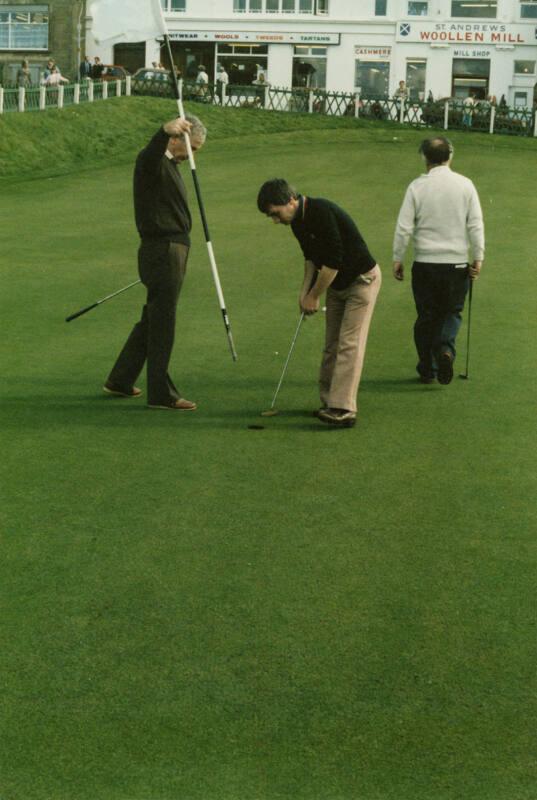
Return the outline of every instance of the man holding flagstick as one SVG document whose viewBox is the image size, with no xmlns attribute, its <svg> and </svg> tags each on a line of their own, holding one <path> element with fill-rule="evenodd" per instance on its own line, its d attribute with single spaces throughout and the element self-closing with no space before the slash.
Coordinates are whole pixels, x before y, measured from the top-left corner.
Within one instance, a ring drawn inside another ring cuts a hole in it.
<svg viewBox="0 0 537 800">
<path fill-rule="evenodd" d="M 140 320 L 134 327 L 104 385 L 104 392 L 125 397 L 137 397 L 142 393 L 134 384 L 147 359 L 148 406 L 154 408 L 187 411 L 196 410 L 196 404 L 183 398 L 168 374 L 168 367 L 174 342 L 176 308 L 180 291 L 185 275 L 190 243 L 191 218 L 184 184 L 176 165 L 188 158 L 186 138 L 189 134 L 191 150 L 195 152 L 203 146 L 206 134 L 204 126 L 195 116 L 172 119 L 164 125 L 138 155 L 134 173 L 134 198 L 136 226 L 141 239 L 138 255 L 139 276 L 147 289 L 147 301 Z"/>
<path fill-rule="evenodd" d="M 93 20 L 92 31 L 97 42 L 111 44 L 115 42 L 135 42 L 152 38 L 164 37 L 170 61 L 172 79 L 176 94 L 180 119 L 178 123 L 186 121 L 183 108 L 167 30 L 160 0 L 124 0 L 120 3 L 115 0 L 93 0 L 89 7 L 89 12 Z M 218 299 L 233 360 L 238 360 L 234 344 L 207 223 L 193 153 L 202 146 L 205 138 L 205 130 L 197 119 L 191 131 L 189 125 L 179 124 L 178 130 L 180 139 L 177 138 L 171 122 L 164 127 L 164 131 L 169 138 L 169 142 L 177 141 L 177 145 L 168 148 L 167 157 L 181 161 L 188 158 L 190 165 L 204 231 L 210 263 Z M 150 395 L 149 400 L 150 405 L 154 405 L 152 401 L 153 394 L 149 386 Z M 187 211 L 186 196 L 182 185 L 185 207 Z M 115 377 L 115 367 L 110 376 Z M 195 142 L 196 132 L 200 134 Z"/>
</svg>

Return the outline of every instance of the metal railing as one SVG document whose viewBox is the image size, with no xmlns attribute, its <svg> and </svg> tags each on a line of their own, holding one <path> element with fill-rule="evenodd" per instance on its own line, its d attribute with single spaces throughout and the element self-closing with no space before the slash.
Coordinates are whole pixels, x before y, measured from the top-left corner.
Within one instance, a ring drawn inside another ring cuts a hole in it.
<svg viewBox="0 0 537 800">
<path fill-rule="evenodd" d="M 333 92 L 320 89 L 273 87 L 269 85 L 247 85 L 199 84 L 191 80 L 181 80 L 180 84 L 183 100 L 234 108 L 244 108 L 295 113 L 320 114 L 391 122 L 418 128 L 442 128 L 446 130 L 461 130 L 537 137 L 537 114 L 535 109 L 523 108 L 511 108 L 503 104 L 498 106 L 485 102 L 478 102 L 470 106 L 467 102 L 450 98 L 434 101 L 413 101 L 396 98 L 378 98 L 362 96 L 358 93 Z M 0 88 L 0 112 L 45 110 L 131 94 L 173 97 L 174 93 L 171 82 L 162 80 L 132 81 L 130 76 L 123 80 L 96 82 L 88 81 L 54 87 Z"/>
<path fill-rule="evenodd" d="M 12 111 L 24 112 L 29 111 L 41 111 L 52 108 L 61 108 L 88 102 L 131 94 L 131 80 L 130 76 L 123 80 L 97 82 L 89 81 L 73 84 L 61 84 L 57 86 L 47 86 L 43 85 L 25 88 L 6 88 L 0 87 L 0 114 Z"/>
</svg>

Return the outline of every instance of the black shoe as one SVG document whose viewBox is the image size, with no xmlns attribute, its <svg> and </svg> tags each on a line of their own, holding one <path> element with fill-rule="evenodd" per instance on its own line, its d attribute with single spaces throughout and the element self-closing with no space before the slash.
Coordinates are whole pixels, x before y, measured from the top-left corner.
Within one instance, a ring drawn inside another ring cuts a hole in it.
<svg viewBox="0 0 537 800">
<path fill-rule="evenodd" d="M 452 381 L 453 375 L 453 356 L 450 351 L 442 352 L 438 360 L 438 370 L 437 374 L 438 382 L 443 385 L 447 385 Z"/>
<path fill-rule="evenodd" d="M 337 409 L 330 408 L 319 410 L 318 417 L 323 422 L 339 427 L 353 427 L 356 422 L 356 412 L 349 411 L 344 409 Z"/>
<path fill-rule="evenodd" d="M 419 375 L 418 381 L 422 384 L 432 384 L 436 382 L 436 377 L 433 375 Z"/>
</svg>

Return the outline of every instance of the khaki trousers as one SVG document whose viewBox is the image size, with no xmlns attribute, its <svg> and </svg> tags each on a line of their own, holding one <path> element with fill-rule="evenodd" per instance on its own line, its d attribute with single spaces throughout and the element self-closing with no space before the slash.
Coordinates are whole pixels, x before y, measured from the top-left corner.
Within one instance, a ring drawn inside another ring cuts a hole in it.
<svg viewBox="0 0 537 800">
<path fill-rule="evenodd" d="M 355 412 L 357 408 L 356 398 L 362 371 L 369 328 L 382 278 L 380 269 L 377 264 L 373 269 L 361 276 L 347 288 L 342 290 L 328 289 L 326 297 L 326 331 L 325 346 L 322 357 L 319 382 L 321 404 L 326 407 L 343 409 Z M 371 279 L 370 283 L 363 282 L 362 278 Z"/>
</svg>

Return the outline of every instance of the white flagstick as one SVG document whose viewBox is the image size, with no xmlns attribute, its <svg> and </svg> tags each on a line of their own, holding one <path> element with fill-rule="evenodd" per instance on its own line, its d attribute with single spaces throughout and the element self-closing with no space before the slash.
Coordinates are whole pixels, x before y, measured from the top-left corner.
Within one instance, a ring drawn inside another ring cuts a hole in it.
<svg viewBox="0 0 537 800">
<path fill-rule="evenodd" d="M 195 162 L 189 135 L 185 132 L 184 136 L 190 166 L 201 218 L 203 226 L 210 263 L 218 299 L 228 339 L 230 349 L 234 362 L 238 358 L 235 348 L 228 316 L 213 249 L 197 174 Z M 163 33 L 170 63 L 173 86 L 175 90 L 179 116 L 184 119 L 185 117 L 181 94 L 173 60 L 171 48 L 160 0 L 153 0 L 158 6 L 162 21 Z"/>
</svg>

